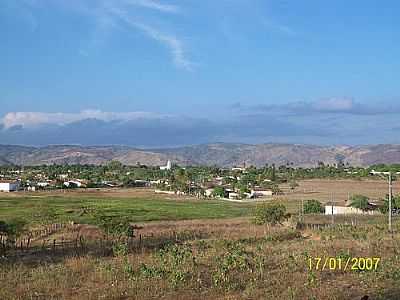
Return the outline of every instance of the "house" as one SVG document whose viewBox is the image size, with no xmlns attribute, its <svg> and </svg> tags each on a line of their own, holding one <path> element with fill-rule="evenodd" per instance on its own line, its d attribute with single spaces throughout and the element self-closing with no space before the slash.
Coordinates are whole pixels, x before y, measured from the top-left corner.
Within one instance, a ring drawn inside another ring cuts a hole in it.
<svg viewBox="0 0 400 300">
<path fill-rule="evenodd" d="M 149 187 L 150 185 L 150 181 L 146 180 L 142 180 L 138 179 L 134 181 L 135 186 L 138 187 Z"/>
<path fill-rule="evenodd" d="M 251 190 L 251 195 L 254 197 L 269 197 L 273 196 L 273 191 L 269 189 L 259 188 L 255 188 Z"/>
<path fill-rule="evenodd" d="M 160 166 L 160 170 L 170 170 L 172 167 L 171 161 L 169 160 L 168 159 L 167 164 L 166 166 Z"/>
<path fill-rule="evenodd" d="M 365 211 L 358 208 L 356 208 L 348 206 L 344 206 L 326 205 L 325 208 L 325 215 L 339 215 L 358 214 L 366 214 L 371 215 L 378 214 L 379 212 L 375 210 L 367 210 Z"/>
<path fill-rule="evenodd" d="M 20 183 L 18 181 L 8 180 L 4 180 L 0 181 L 0 191 L 4 192 L 8 192 L 17 191 L 19 189 Z"/>
<path fill-rule="evenodd" d="M 64 182 L 64 186 L 69 187 L 78 187 L 78 188 L 82 187 L 83 184 L 82 181 L 78 180 L 71 180 Z"/>
<path fill-rule="evenodd" d="M 240 195 L 237 193 L 233 192 L 229 192 L 228 197 L 229 199 L 234 200 L 240 199 Z"/>
<path fill-rule="evenodd" d="M 172 195 L 176 194 L 175 191 L 171 191 L 163 190 L 156 189 L 155 192 L 157 194 L 167 194 Z"/>
<path fill-rule="evenodd" d="M 214 188 L 208 188 L 206 189 L 205 190 L 205 196 L 207 197 L 211 197 L 214 191 Z"/>
<path fill-rule="evenodd" d="M 246 168 L 240 167 L 234 167 L 230 169 L 233 171 L 238 171 L 243 172 L 247 169 Z"/>
<path fill-rule="evenodd" d="M 36 185 L 37 187 L 44 188 L 49 186 L 49 182 L 37 182 Z"/>
</svg>

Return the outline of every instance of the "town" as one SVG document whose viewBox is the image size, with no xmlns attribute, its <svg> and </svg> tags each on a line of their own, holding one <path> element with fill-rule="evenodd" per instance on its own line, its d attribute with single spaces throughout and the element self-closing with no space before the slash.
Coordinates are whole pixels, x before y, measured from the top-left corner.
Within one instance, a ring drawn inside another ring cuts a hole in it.
<svg viewBox="0 0 400 300">
<path fill-rule="evenodd" d="M 168 160 L 166 165 L 157 167 L 143 165 L 139 163 L 133 166 L 128 166 L 116 161 L 111 161 L 105 165 L 53 165 L 31 166 L 0 166 L 0 192 L 31 192 L 80 189 L 97 189 L 140 188 L 153 189 L 155 194 L 160 194 L 188 196 L 205 199 L 216 199 L 241 202 L 272 200 L 276 196 L 290 195 L 299 187 L 298 180 L 318 178 L 343 179 L 382 179 L 382 174 L 387 174 L 389 169 L 395 175 L 400 173 L 400 165 L 375 165 L 367 168 L 346 166 L 344 164 L 326 165 L 320 162 L 315 168 L 297 168 L 289 163 L 279 166 L 265 164 L 264 168 L 243 165 L 230 168 L 226 168 L 199 166 L 180 166 Z M 322 203 L 327 203 L 325 214 L 378 213 L 385 195 L 381 195 L 380 199 L 370 199 L 363 204 L 352 207 L 350 196 L 346 199 L 345 205 L 334 205 L 327 199 Z M 399 208 L 394 200 L 392 210 L 396 213 Z"/>
</svg>

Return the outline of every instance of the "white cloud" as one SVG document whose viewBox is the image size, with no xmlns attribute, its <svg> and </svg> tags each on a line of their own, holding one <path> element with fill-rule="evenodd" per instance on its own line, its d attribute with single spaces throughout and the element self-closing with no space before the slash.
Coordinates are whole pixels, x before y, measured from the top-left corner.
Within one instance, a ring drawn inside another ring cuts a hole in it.
<svg viewBox="0 0 400 300">
<path fill-rule="evenodd" d="M 30 127 L 45 124 L 63 125 L 87 119 L 94 119 L 106 121 L 128 121 L 142 119 L 149 119 L 158 118 L 167 115 L 163 115 L 149 112 L 105 112 L 98 110 L 85 110 L 78 113 L 61 113 L 59 112 L 55 113 L 33 112 L 13 112 L 7 113 L 1 120 L 2 125 L 3 123 L 5 129 L 7 129 L 16 126 Z"/>
<path fill-rule="evenodd" d="M 351 111 L 355 108 L 356 104 L 354 100 L 350 98 L 329 98 L 331 99 L 326 99 L 320 100 L 312 104 L 312 108 L 317 111 L 324 112 L 346 112 Z"/>
<path fill-rule="evenodd" d="M 140 30 L 152 39 L 166 46 L 170 50 L 173 61 L 175 65 L 179 67 L 191 71 L 193 68 L 193 63 L 187 59 L 184 49 L 183 44 L 176 36 L 169 34 L 164 33 L 153 27 L 140 22 L 138 22 L 131 18 L 126 11 L 112 5 L 109 9 L 113 14 L 121 19 L 126 23 L 135 28 Z"/>
<path fill-rule="evenodd" d="M 164 45 L 170 51 L 173 62 L 177 67 L 187 70 L 192 70 L 194 65 L 186 56 L 184 48 L 184 44 L 178 37 L 173 34 L 161 31 L 153 26 L 148 25 L 146 20 L 141 22 L 137 21 L 139 18 L 143 21 L 143 16 L 140 17 L 140 13 L 137 8 L 140 7 L 165 13 L 173 13 L 175 14 L 180 12 L 180 7 L 176 5 L 166 4 L 153 0 L 116 0 L 88 1 L 90 0 L 68 1 L 61 0 L 56 2 L 59 7 L 90 18 L 95 21 L 96 25 L 93 34 L 92 39 L 84 46 L 79 47 L 78 51 L 79 55 L 88 56 L 91 48 L 96 47 L 104 43 L 107 36 L 114 30 L 127 25 L 143 32 L 148 37 Z M 25 0 L 30 2 L 34 6 L 39 4 L 34 0 Z M 48 0 L 42 3 L 53 3 Z"/>
<path fill-rule="evenodd" d="M 261 22 L 264 27 L 269 30 L 276 33 L 283 34 L 287 36 L 295 36 L 296 34 L 296 32 L 290 27 L 286 25 L 281 24 L 273 20 L 269 17 L 270 18 L 263 18 Z"/>
<path fill-rule="evenodd" d="M 151 0 L 125 0 L 126 3 L 133 5 L 140 6 L 146 8 L 157 10 L 162 12 L 171 13 L 176 13 L 180 10 L 178 6 L 174 5 L 164 4 Z"/>
</svg>

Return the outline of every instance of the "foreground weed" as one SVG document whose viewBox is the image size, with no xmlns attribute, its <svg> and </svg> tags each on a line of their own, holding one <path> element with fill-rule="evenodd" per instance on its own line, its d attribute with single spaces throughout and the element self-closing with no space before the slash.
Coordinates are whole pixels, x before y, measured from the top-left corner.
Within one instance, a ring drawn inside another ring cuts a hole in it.
<svg viewBox="0 0 400 300">
<path fill-rule="evenodd" d="M 213 282 L 215 286 L 227 289 L 237 289 L 243 287 L 246 283 L 247 279 L 246 273 L 254 273 L 256 266 L 255 267 L 254 254 L 251 252 L 247 252 L 242 244 L 233 242 L 228 245 L 228 246 L 223 253 L 216 257 L 216 267 L 213 274 Z M 264 265 L 264 261 L 260 261 L 259 263 L 262 268 Z"/>
</svg>

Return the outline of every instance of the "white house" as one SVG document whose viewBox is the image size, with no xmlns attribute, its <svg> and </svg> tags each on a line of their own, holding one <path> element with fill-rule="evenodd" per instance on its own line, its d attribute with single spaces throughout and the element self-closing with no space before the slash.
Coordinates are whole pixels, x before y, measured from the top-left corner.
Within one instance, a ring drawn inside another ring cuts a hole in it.
<svg viewBox="0 0 400 300">
<path fill-rule="evenodd" d="M 255 188 L 251 190 L 251 195 L 255 197 L 269 197 L 273 196 L 273 191 L 269 189 L 257 188 Z"/>
<path fill-rule="evenodd" d="M 375 210 L 370 210 L 364 211 L 360 209 L 348 206 L 338 206 L 326 205 L 325 208 L 325 215 L 338 215 L 357 214 L 366 214 L 371 215 L 378 214 L 379 212 Z"/>
<path fill-rule="evenodd" d="M 170 170 L 172 167 L 171 161 L 169 160 L 168 159 L 167 164 L 166 166 L 160 166 L 160 170 Z"/>
<path fill-rule="evenodd" d="M 70 180 L 65 182 L 64 181 L 64 186 L 69 187 L 72 185 L 73 185 L 79 188 L 80 187 L 82 186 L 82 182 L 77 180 Z"/>
<path fill-rule="evenodd" d="M 175 191 L 169 191 L 156 189 L 155 192 L 157 194 L 167 194 L 172 195 L 176 194 Z"/>
<path fill-rule="evenodd" d="M 247 169 L 246 168 L 242 167 L 232 167 L 231 170 L 234 171 L 238 171 L 243 172 Z"/>
<path fill-rule="evenodd" d="M 240 199 L 240 195 L 237 193 L 233 192 L 229 192 L 228 197 L 230 199 Z"/>
<path fill-rule="evenodd" d="M 49 186 L 49 182 L 39 182 L 35 185 L 39 187 L 44 188 Z"/>
<path fill-rule="evenodd" d="M 205 196 L 207 197 L 211 197 L 214 191 L 214 188 L 208 188 L 206 189 L 205 190 Z"/>
<path fill-rule="evenodd" d="M 5 192 L 17 191 L 19 189 L 19 185 L 20 185 L 18 181 L 0 181 L 0 191 Z"/>
</svg>

